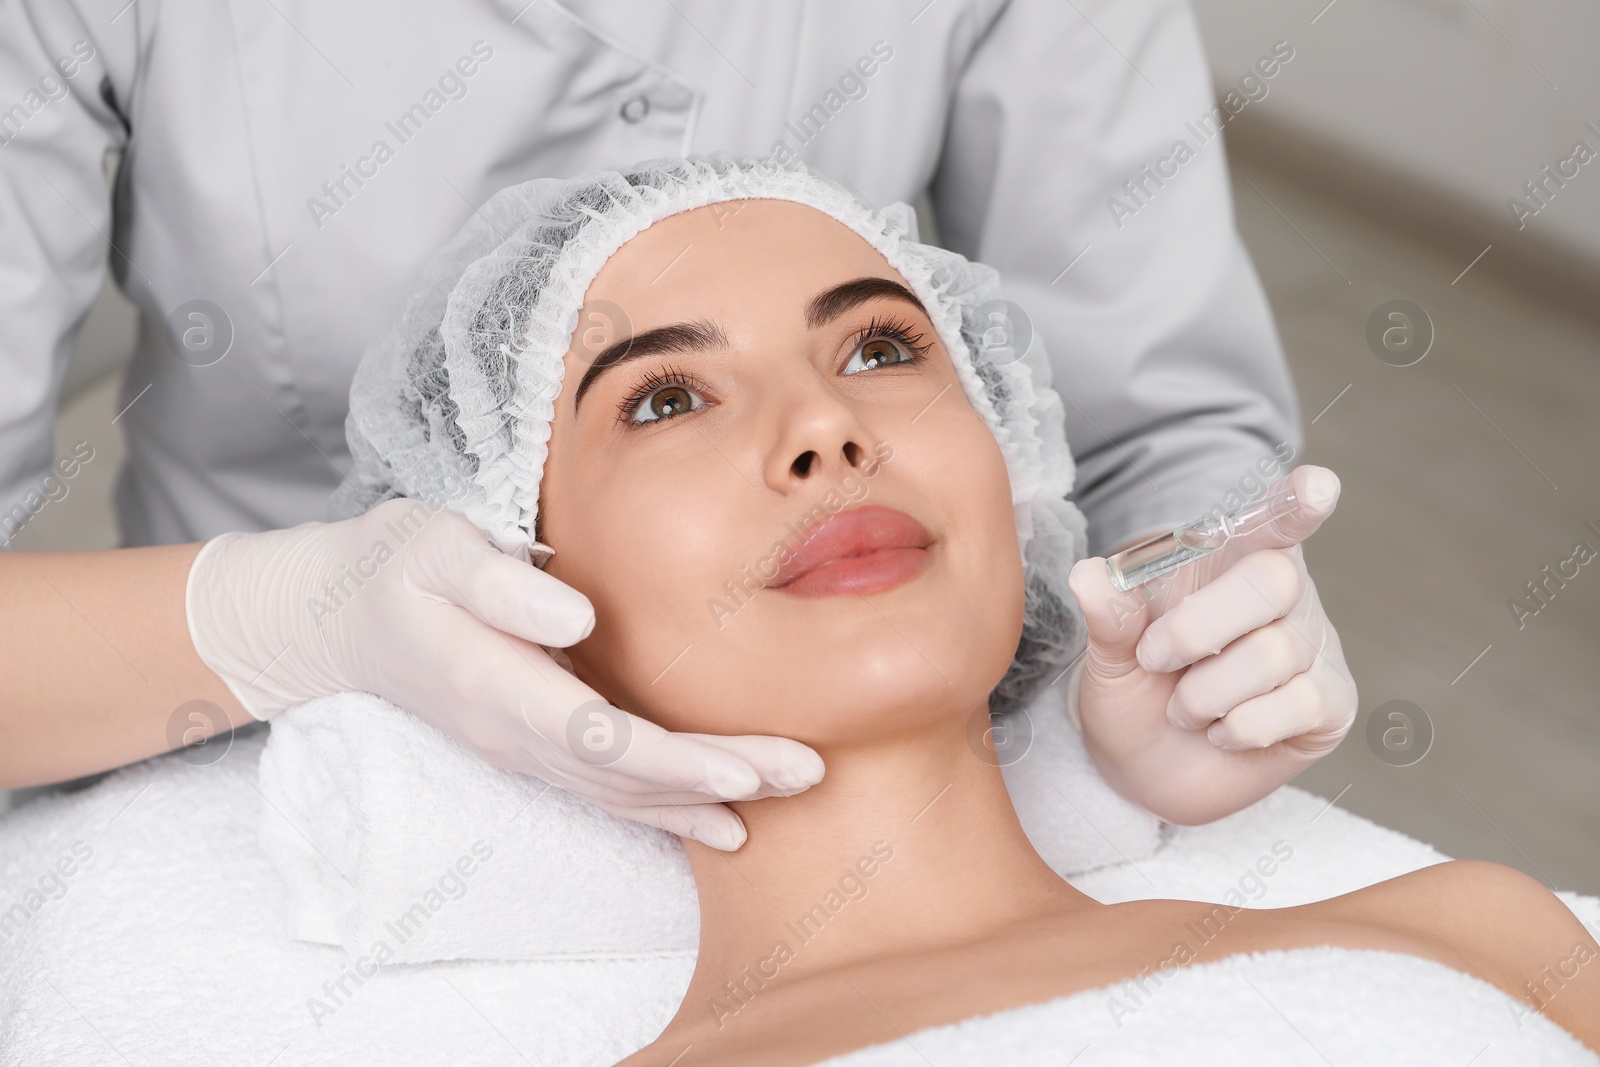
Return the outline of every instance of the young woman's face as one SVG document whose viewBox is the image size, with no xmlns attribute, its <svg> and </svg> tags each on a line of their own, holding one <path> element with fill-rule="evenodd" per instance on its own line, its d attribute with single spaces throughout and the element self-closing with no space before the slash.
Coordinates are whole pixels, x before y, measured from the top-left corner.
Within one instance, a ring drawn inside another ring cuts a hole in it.
<svg viewBox="0 0 1600 1067">
<path fill-rule="evenodd" d="M 541 488 L 540 534 L 556 552 L 545 569 L 590 597 L 597 615 L 592 635 L 569 651 L 576 675 L 618 706 L 672 729 L 723 734 L 771 733 L 819 745 L 865 740 L 924 723 L 932 708 L 964 713 L 983 705 L 1015 652 L 1022 625 L 1023 581 L 1006 469 L 997 441 L 967 400 L 930 319 L 888 261 L 849 228 L 811 207 L 779 200 L 744 200 L 677 213 L 641 231 L 609 259 L 590 286 L 565 366 Z"/>
</svg>

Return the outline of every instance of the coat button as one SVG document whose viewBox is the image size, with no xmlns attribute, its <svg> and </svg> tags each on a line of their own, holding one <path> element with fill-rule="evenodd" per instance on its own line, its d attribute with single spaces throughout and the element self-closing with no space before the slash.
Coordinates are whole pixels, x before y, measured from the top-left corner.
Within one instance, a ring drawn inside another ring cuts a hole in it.
<svg viewBox="0 0 1600 1067">
<path fill-rule="evenodd" d="M 650 107 L 648 98 L 641 93 L 628 98 L 622 105 L 620 112 L 622 118 L 630 124 L 636 124 L 642 121 L 647 115 Z"/>
</svg>

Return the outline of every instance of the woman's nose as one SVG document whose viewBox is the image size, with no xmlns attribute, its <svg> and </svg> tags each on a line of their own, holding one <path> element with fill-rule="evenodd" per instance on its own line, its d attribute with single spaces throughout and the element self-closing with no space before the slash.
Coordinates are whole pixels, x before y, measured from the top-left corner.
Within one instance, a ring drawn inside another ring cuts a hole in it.
<svg viewBox="0 0 1600 1067">
<path fill-rule="evenodd" d="M 813 383 L 802 398 L 790 393 L 786 401 L 787 410 L 782 413 L 779 433 L 765 464 L 765 476 L 768 486 L 782 493 L 808 485 L 831 485 L 859 468 L 871 454 L 872 437 L 849 403 L 822 383 Z"/>
</svg>

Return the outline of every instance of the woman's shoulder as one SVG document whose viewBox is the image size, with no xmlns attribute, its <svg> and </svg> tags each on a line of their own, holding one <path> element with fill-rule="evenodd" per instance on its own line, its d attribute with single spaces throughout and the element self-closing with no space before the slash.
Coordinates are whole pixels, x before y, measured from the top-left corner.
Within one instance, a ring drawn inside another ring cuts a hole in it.
<svg viewBox="0 0 1600 1067">
<path fill-rule="evenodd" d="M 1322 902 L 1286 908 L 1250 909 L 1190 900 L 1140 899 L 1052 915 L 998 929 L 980 939 L 850 965 L 761 992 L 727 1031 L 705 1024 L 681 1028 L 627 1064 L 661 1063 L 686 1050 L 679 1067 L 751 1063 L 812 1063 L 832 1055 L 843 1064 L 889 1063 L 886 1048 L 941 1049 L 941 1042 L 1014 1044 L 1031 1055 L 1065 1031 L 1152 1042 L 1168 1053 L 1180 1042 L 1166 1024 L 1193 1016 L 1214 1019 L 1214 1033 L 1182 1032 L 1185 1049 L 1201 1036 L 1219 1042 L 1238 1031 L 1243 1005 L 1223 998 L 1256 980 L 1276 1005 L 1325 1001 L 1327 973 L 1337 964 L 1344 979 L 1373 983 L 1361 992 L 1375 1001 L 1317 1019 L 1328 1035 L 1347 1030 L 1358 1016 L 1369 1031 L 1381 1014 L 1378 1032 L 1359 1035 L 1367 1052 L 1386 1039 L 1458 1016 L 1466 990 L 1424 970 L 1429 960 L 1493 986 L 1535 1009 L 1518 991 L 1552 958 L 1550 973 L 1569 975 L 1543 1011 L 1549 1021 L 1596 1049 L 1597 991 L 1574 984 L 1575 965 L 1587 976 L 1600 968 L 1561 963 L 1555 947 L 1585 935 L 1582 925 L 1541 884 L 1499 864 L 1461 861 L 1438 865 Z M 1513 1024 L 1499 1011 L 1485 1011 L 1472 1030 L 1507 1037 Z M 1151 1022 L 1134 1033 L 1123 1024 L 1136 1015 Z M 1394 953 L 1417 961 L 1398 971 Z M 1479 1008 L 1489 990 L 1475 983 Z"/>
<path fill-rule="evenodd" d="M 1480 860 L 1450 860 L 1419 869 L 1307 907 L 1340 917 L 1348 916 L 1366 924 L 1436 938 L 1455 951 L 1513 969 L 1526 964 L 1528 954 L 1555 944 L 1565 944 L 1569 954 L 1576 943 L 1587 942 L 1592 953 L 1595 944 L 1575 915 L 1543 883 L 1505 864 Z"/>
<path fill-rule="evenodd" d="M 1600 946 L 1586 927 L 1552 891 L 1529 875 L 1500 863 L 1477 860 L 1451 860 L 1427 867 L 1303 908 L 1325 918 L 1354 922 L 1433 942 L 1465 969 L 1482 977 L 1525 1005 L 1529 1013 L 1540 1012 L 1572 1032 L 1591 1047 L 1600 1047 Z"/>
</svg>

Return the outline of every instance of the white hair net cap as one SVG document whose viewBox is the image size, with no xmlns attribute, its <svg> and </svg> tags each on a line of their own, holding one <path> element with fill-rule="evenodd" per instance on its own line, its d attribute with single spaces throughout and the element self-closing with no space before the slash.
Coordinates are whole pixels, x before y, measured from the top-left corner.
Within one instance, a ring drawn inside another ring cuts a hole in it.
<svg viewBox="0 0 1600 1067">
<path fill-rule="evenodd" d="M 1086 550 L 1086 520 L 1068 496 L 1076 467 L 1066 443 L 1061 400 L 1051 387 L 1048 357 L 1018 308 L 1003 299 L 996 270 L 919 240 L 914 210 L 899 202 L 880 212 L 801 163 L 721 154 L 648 160 L 625 170 L 593 170 L 568 179 L 540 178 L 498 191 L 433 259 L 397 323 L 365 353 L 353 381 L 346 430 L 355 466 L 331 503 L 332 518 L 350 517 L 399 495 L 454 509 L 476 524 L 500 551 L 528 561 L 551 551 L 535 540 L 540 488 L 556 396 L 586 290 L 603 265 L 628 239 L 660 219 L 698 206 L 765 197 L 807 204 L 850 227 L 884 256 L 928 309 L 969 401 L 992 429 L 1006 461 L 1026 579 L 1025 625 L 1015 660 L 990 702 L 995 712 L 1011 711 L 1058 677 L 1083 647 L 1081 615 L 1066 583 L 1069 568 Z"/>
</svg>

